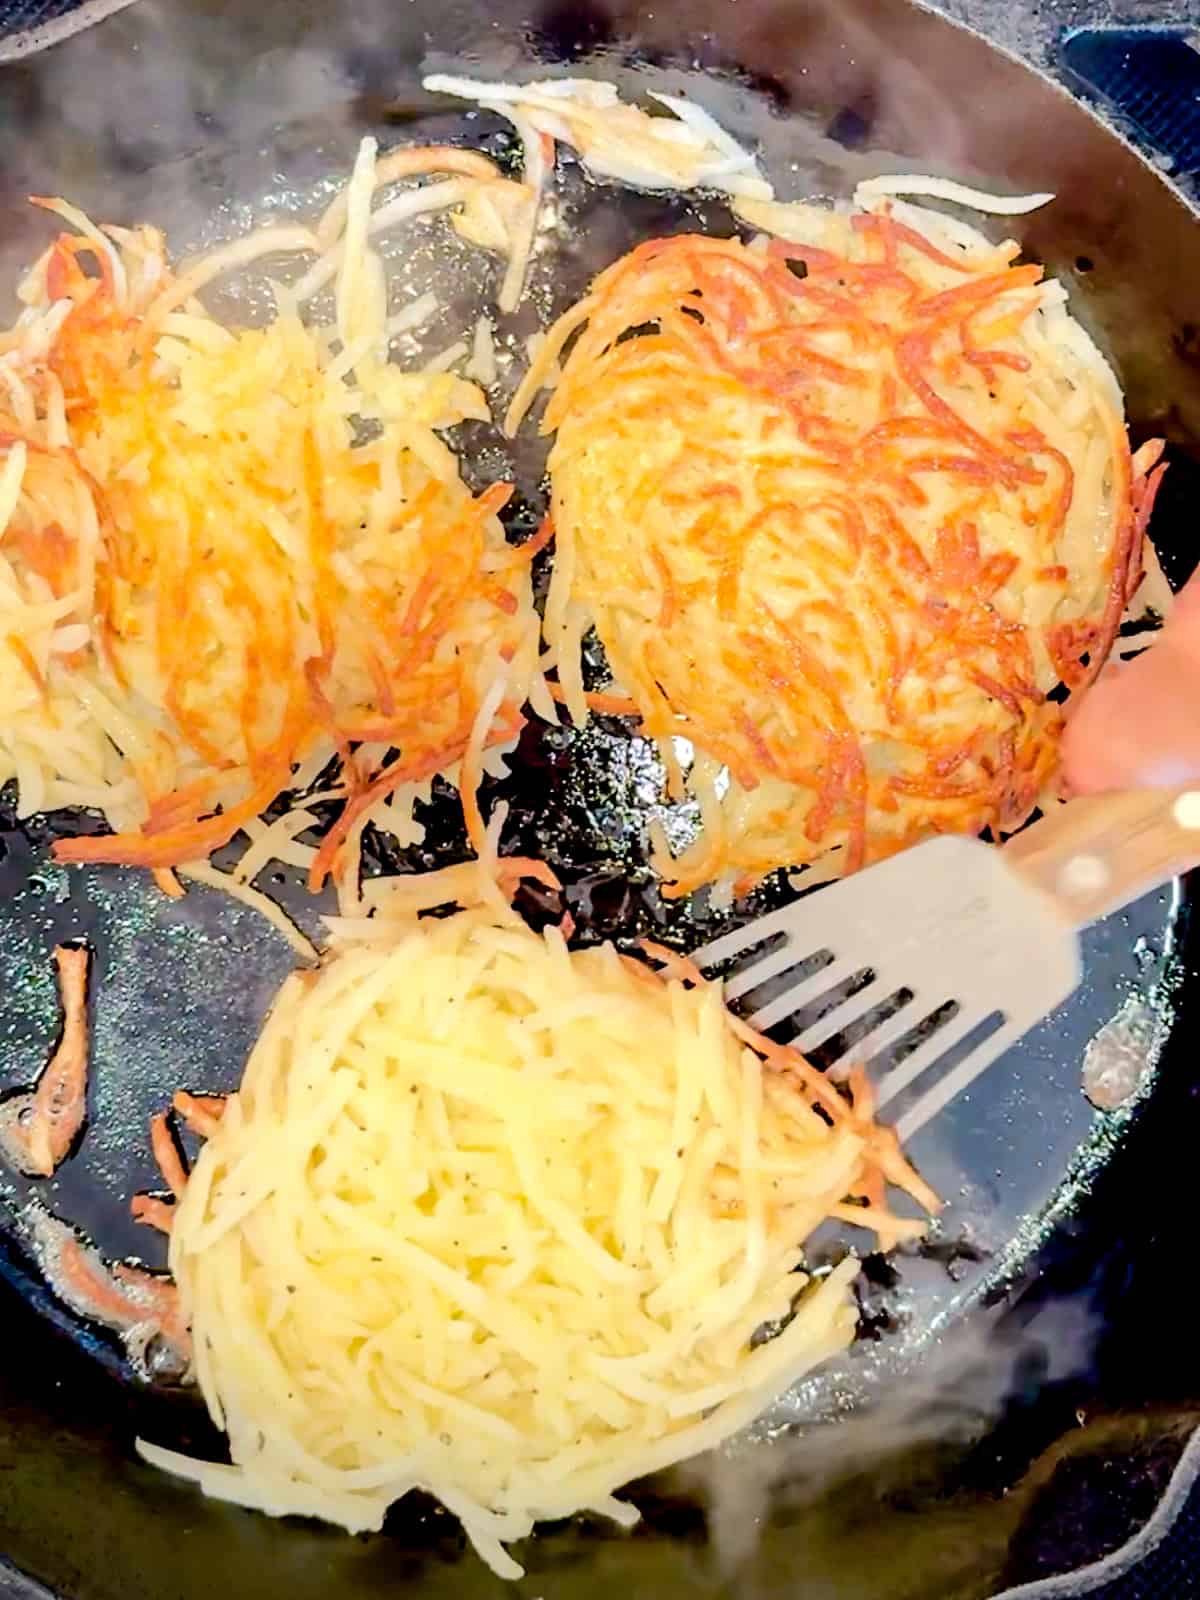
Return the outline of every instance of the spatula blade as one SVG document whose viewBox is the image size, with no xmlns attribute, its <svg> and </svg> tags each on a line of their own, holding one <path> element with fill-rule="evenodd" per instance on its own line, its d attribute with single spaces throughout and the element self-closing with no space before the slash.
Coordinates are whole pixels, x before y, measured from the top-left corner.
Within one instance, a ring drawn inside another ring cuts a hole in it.
<svg viewBox="0 0 1200 1600">
<path fill-rule="evenodd" d="M 976 840 L 944 836 L 915 847 L 807 897 L 787 910 L 787 945 L 798 963 L 814 949 L 832 952 L 831 975 L 869 967 L 874 974 L 872 994 L 884 997 L 904 988 L 914 995 L 904 1009 L 914 1043 L 906 1051 L 892 1019 L 882 1017 L 877 1028 L 854 1040 L 853 1057 L 866 1062 L 889 1101 L 929 1071 L 949 1049 L 998 1012 L 1004 1041 L 1013 1041 L 1054 1010 L 1078 987 L 1082 974 L 1079 938 L 1049 898 L 1008 865 L 1001 850 Z M 797 973 L 796 1006 L 790 1008 L 784 991 L 789 975 L 775 944 L 762 965 L 763 978 L 772 977 L 770 996 L 756 997 L 757 969 L 753 955 L 738 971 L 735 989 L 749 998 L 749 1021 L 776 1024 L 821 1000 L 823 974 Z M 726 961 L 736 952 L 729 935 L 694 953 L 700 966 L 711 964 L 713 949 Z M 796 1043 L 804 1049 L 807 1035 L 827 1032 L 797 1016 Z M 970 1080 L 971 1068 L 960 1061 L 952 1069 L 961 1088 Z M 997 1048 L 980 1041 L 980 1071 Z M 761 942 L 752 925 L 741 948 L 748 951 Z"/>
</svg>

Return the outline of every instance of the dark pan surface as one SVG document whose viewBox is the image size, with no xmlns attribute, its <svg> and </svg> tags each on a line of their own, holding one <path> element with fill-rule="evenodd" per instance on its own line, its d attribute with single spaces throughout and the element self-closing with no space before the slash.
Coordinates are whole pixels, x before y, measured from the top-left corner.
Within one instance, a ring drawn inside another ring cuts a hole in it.
<svg viewBox="0 0 1200 1600">
<path fill-rule="evenodd" d="M 1027 250 L 1063 279 L 1122 373 L 1136 439 L 1165 429 L 1175 458 L 1155 528 L 1174 579 L 1190 570 L 1200 394 L 1192 358 L 1200 246 L 1193 217 L 1153 173 L 1061 93 L 947 24 L 897 3 L 671 8 L 651 14 L 571 8 L 528 27 L 493 6 L 485 23 L 467 7 L 260 5 L 186 5 L 150 1 L 13 76 L 39 137 L 7 154 L 0 172 L 0 256 L 9 268 L 37 249 L 15 207 L 21 191 L 57 186 L 104 217 L 152 216 L 196 244 L 195 217 L 214 216 L 216 232 L 243 225 L 255 197 L 280 192 L 311 199 L 326 176 L 343 171 L 362 131 L 393 139 L 492 135 L 493 123 L 440 114 L 415 87 L 421 67 L 473 59 L 495 74 L 532 55 L 554 60 L 585 51 L 584 72 L 713 70 L 732 85 L 733 127 L 763 136 L 781 194 L 843 194 L 868 171 L 911 166 L 1018 188 L 1055 188 L 1059 202 L 1022 225 Z M 409 1503 L 395 1516 L 401 1540 L 352 1541 L 319 1527 L 280 1525 L 201 1501 L 128 1460 L 134 1431 L 181 1443 L 206 1432 L 193 1400 L 129 1384 L 118 1349 L 79 1327 L 30 1275 L 18 1222 L 4 1244 L 13 1358 L 1 1381 L 0 1465 L 20 1460 L 20 1472 L 0 1474 L 0 1536 L 20 1565 L 78 1596 L 207 1594 L 217 1571 L 233 1594 L 367 1594 L 419 1578 L 423 1594 L 502 1592 L 478 1563 L 457 1561 L 461 1542 L 448 1518 Z M 54 1026 L 49 950 L 65 935 L 95 942 L 98 1070 L 84 1152 L 39 1192 L 50 1209 L 85 1224 L 110 1253 L 154 1255 L 125 1212 L 127 1194 L 154 1181 L 143 1129 L 173 1087 L 229 1086 L 290 954 L 253 916 L 204 891 L 170 907 L 134 874 L 105 870 L 68 877 L 44 861 L 50 830 L 41 826 L 0 836 L 0 1089 L 29 1081 Z M 938 1148 L 917 1154 L 944 1191 L 978 1163 L 976 1141 L 1035 1172 L 1026 1203 L 998 1208 L 997 1194 L 960 1197 L 962 1215 L 993 1218 L 993 1233 L 904 1265 L 904 1294 L 925 1287 L 946 1316 L 1038 1245 L 1051 1213 L 1080 1199 L 1126 1122 L 1096 1123 L 1077 1091 L 1080 1056 L 1099 1026 L 1132 1007 L 1153 1057 L 1173 1016 L 1187 1017 L 1187 931 L 1170 897 L 1158 897 L 1092 936 L 1088 991 L 1009 1071 L 1009 1095 L 985 1115 L 969 1105 Z M 514 775 L 498 786 L 513 807 L 505 847 L 542 852 L 561 869 L 583 938 L 654 934 L 684 949 L 714 924 L 702 904 L 667 914 L 640 863 L 637 835 L 645 813 L 646 762 L 616 723 L 570 740 L 536 727 L 524 737 Z M 685 1475 L 644 1500 L 648 1529 L 630 1541 L 575 1527 L 534 1546 L 530 1592 L 572 1599 L 625 1583 L 642 1593 L 716 1593 L 721 1577 L 705 1544 L 705 1513 Z M 597 265 L 649 232 L 729 225 L 720 206 L 687 208 L 583 186 L 571 189 L 572 226 L 539 291 L 547 311 L 571 301 Z M 802 1548 L 833 1560 L 827 1502 L 813 1497 L 787 1440 L 764 1447 L 751 1479 L 782 1478 L 752 1570 L 755 1587 L 774 1592 Z M 886 1588 L 864 1549 L 861 1581 L 843 1572 L 831 1596 L 984 1594 L 1013 1528 L 981 1519 L 971 1548 L 912 1561 L 903 1588 Z M 428 857 L 376 862 L 400 871 L 459 857 L 463 841 L 453 801 L 435 803 Z M 138 107 L 130 62 L 175 74 L 170 94 Z M 1182 1063 L 1179 1028 L 1142 1121 L 1149 1121 Z M 526 522 L 536 514 L 540 456 L 518 459 Z M 54 1478 L 94 1511 L 57 1536 L 64 1509 Z M 879 1469 L 911 1484 L 918 1468 L 908 1449 Z M 823 1398 L 861 1388 L 860 1361 Z M 528 899 L 531 920 L 560 913 L 562 905 Z M 9 1191 L 9 1215 L 19 1217 L 27 1191 Z"/>
</svg>

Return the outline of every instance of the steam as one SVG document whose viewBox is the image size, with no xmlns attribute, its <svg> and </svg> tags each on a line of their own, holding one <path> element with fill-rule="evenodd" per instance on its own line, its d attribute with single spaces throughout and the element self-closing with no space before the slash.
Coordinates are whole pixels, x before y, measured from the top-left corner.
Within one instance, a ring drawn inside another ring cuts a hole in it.
<svg viewBox="0 0 1200 1600">
<path fill-rule="evenodd" d="M 713 1561 L 725 1581 L 748 1571 L 771 1525 L 791 1525 L 853 1481 L 897 1479 L 897 1487 L 910 1490 L 913 1471 L 936 1455 L 942 1470 L 984 1438 L 1009 1405 L 1031 1387 L 1054 1384 L 1087 1371 L 1101 1326 L 1090 1304 L 1082 1297 L 1046 1305 L 1032 1314 L 984 1312 L 960 1324 L 920 1356 L 901 1362 L 888 1359 L 885 1346 L 858 1345 L 843 1362 L 841 1372 L 811 1379 L 798 1398 L 812 1407 L 813 1421 L 780 1425 L 769 1417 L 722 1450 L 679 1468 L 679 1482 L 705 1502 Z M 816 1573 L 808 1573 L 804 1600 L 843 1600 L 848 1591 L 822 1588 Z"/>
</svg>

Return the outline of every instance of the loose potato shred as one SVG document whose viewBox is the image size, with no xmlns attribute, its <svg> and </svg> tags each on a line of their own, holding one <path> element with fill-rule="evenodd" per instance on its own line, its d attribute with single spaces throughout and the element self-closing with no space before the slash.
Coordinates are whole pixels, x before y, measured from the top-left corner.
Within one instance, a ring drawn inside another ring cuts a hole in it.
<svg viewBox="0 0 1200 1600">
<path fill-rule="evenodd" d="M 72 1149 L 82 1129 L 86 1115 L 90 1042 L 87 1009 L 88 978 L 91 958 L 87 946 L 59 945 L 54 952 L 63 1020 L 59 1041 L 31 1091 L 11 1096 L 0 1105 L 0 1150 L 18 1169 L 32 1176 L 50 1178 Z"/>
<path fill-rule="evenodd" d="M 57 1294 L 77 1312 L 118 1332 L 139 1368 L 148 1372 L 151 1341 L 162 1340 L 178 1373 L 191 1361 L 192 1343 L 176 1285 L 170 1279 L 127 1263 L 108 1264 L 94 1247 L 82 1240 L 68 1225 L 40 1207 L 32 1212 L 31 1226 L 36 1254 L 48 1282 Z"/>
</svg>

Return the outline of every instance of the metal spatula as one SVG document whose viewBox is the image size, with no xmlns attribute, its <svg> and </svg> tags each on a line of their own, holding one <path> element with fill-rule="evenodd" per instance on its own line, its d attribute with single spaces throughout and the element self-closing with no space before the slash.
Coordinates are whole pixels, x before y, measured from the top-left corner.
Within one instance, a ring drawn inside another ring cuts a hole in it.
<svg viewBox="0 0 1200 1600">
<path fill-rule="evenodd" d="M 1036 822 L 1001 848 L 971 839 L 943 837 L 919 845 L 711 942 L 692 957 L 707 970 L 737 961 L 724 992 L 753 1025 L 810 1053 L 819 1050 L 835 1078 L 854 1061 L 866 1062 L 882 1108 L 890 1105 L 899 1137 L 907 1140 L 1003 1052 L 1069 997 L 1082 977 L 1078 931 L 1200 863 L 1200 789 L 1115 794 L 1076 800 Z"/>
</svg>

